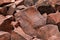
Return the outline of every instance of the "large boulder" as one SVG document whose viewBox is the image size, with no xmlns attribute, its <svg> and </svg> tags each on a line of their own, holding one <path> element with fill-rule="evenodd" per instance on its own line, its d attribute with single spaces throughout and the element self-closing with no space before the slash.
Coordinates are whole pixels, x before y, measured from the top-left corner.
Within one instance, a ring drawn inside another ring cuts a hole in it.
<svg viewBox="0 0 60 40">
<path fill-rule="evenodd" d="M 15 15 L 16 20 L 19 22 L 21 27 L 26 34 L 33 36 L 37 36 L 37 33 L 35 29 L 33 28 L 37 28 L 41 26 L 46 24 L 46 20 L 44 18 L 37 10 L 37 9 L 33 7 L 30 7 L 24 10 L 25 11 L 20 11 L 17 13 Z"/>
</svg>

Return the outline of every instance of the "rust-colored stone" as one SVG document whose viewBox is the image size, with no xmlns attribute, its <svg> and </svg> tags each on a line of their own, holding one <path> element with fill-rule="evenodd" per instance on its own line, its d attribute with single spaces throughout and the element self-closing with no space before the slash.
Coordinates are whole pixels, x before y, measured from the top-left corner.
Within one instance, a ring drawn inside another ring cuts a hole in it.
<svg viewBox="0 0 60 40">
<path fill-rule="evenodd" d="M 56 24 L 60 22 L 60 12 L 56 12 L 55 14 L 53 13 L 49 14 L 47 19 L 47 23 L 49 23 Z"/>
<path fill-rule="evenodd" d="M 0 5 L 6 3 L 15 2 L 15 0 L 14 1 L 10 0 L 0 0 Z"/>
<path fill-rule="evenodd" d="M 5 15 L 7 14 L 7 8 L 5 7 L 0 7 L 0 14 Z"/>
<path fill-rule="evenodd" d="M 30 8 L 24 11 L 19 11 L 20 12 L 15 14 L 15 18 L 16 18 L 16 20 L 20 22 L 20 25 L 24 32 L 29 35 L 31 35 L 31 36 L 37 36 L 37 33 L 36 30 L 33 27 L 32 25 L 33 23 L 31 24 L 31 22 L 33 22 L 35 20 L 32 18 L 32 16 L 38 13 L 35 13 L 35 11 L 33 10 L 33 12 L 31 11 L 32 13 L 34 12 L 34 14 L 30 14 L 29 10 Z M 28 12 L 26 12 L 27 10 Z M 31 17 L 31 19 L 29 19 Z M 39 19 L 41 19 L 38 17 Z M 35 9 L 33 8 L 33 9 Z M 29 16 L 31 16 L 29 17 Z M 36 23 L 36 24 L 38 24 Z M 29 14 L 30 14 L 30 15 Z M 37 17 L 37 16 L 36 17 Z M 33 20 L 32 19 L 33 19 Z M 32 20 L 32 21 L 31 20 Z M 37 21 L 36 21 L 37 22 Z M 35 22 L 34 23 L 35 23 Z M 27 31 L 28 30 L 28 31 Z"/>
<path fill-rule="evenodd" d="M 58 35 L 54 35 L 47 39 L 50 40 L 60 40 L 60 33 L 56 34 Z"/>
<path fill-rule="evenodd" d="M 39 29 L 38 28 L 38 33 L 39 33 L 41 38 L 45 40 L 46 40 L 50 37 L 59 33 L 58 26 L 50 24 L 43 26 Z"/>
<path fill-rule="evenodd" d="M 22 37 L 22 36 L 17 33 L 13 31 L 11 34 L 11 40 L 26 40 L 26 39 Z"/>
<path fill-rule="evenodd" d="M 32 7 L 27 8 L 25 11 L 24 9 L 25 14 L 27 17 L 27 19 L 33 27 L 38 27 L 46 24 L 46 20 L 44 18 L 39 12 L 36 8 Z"/>
<path fill-rule="evenodd" d="M 0 31 L 0 40 L 11 40 L 11 35 L 7 32 Z"/>
<path fill-rule="evenodd" d="M 11 21 L 13 21 L 14 20 L 12 16 L 10 17 L 11 16 L 6 16 L 5 20 L 4 20 L 0 26 L 0 31 L 10 32 L 15 28 L 11 25 Z"/>
</svg>

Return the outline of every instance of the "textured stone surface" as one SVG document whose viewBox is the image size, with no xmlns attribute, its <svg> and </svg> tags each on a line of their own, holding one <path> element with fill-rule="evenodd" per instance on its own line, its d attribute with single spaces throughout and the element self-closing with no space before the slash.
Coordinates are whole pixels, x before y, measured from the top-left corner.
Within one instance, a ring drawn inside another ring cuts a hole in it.
<svg viewBox="0 0 60 40">
<path fill-rule="evenodd" d="M 60 40 L 60 33 L 59 33 L 56 35 L 51 36 L 48 40 Z"/>
<path fill-rule="evenodd" d="M 13 31 L 11 34 L 11 40 L 26 40 L 26 39 L 22 37 L 22 36 L 17 33 Z"/>
<path fill-rule="evenodd" d="M 16 0 L 12 1 L 14 0 L 0 0 L 0 5 L 4 3 L 16 2 L 14 1 Z"/>
<path fill-rule="evenodd" d="M 31 18 L 30 20 L 29 17 L 25 16 L 28 15 L 23 13 L 24 12 L 19 12 L 19 13 L 14 16 L 16 16 L 16 20 L 20 22 L 21 27 L 26 34 L 28 34 L 32 36 L 37 36 L 37 33 L 31 24 L 31 20 L 30 22 Z"/>
<path fill-rule="evenodd" d="M 26 6 L 32 6 L 34 4 L 33 1 L 34 0 L 24 0 L 25 7 Z"/>
<path fill-rule="evenodd" d="M 47 19 L 47 23 L 51 23 L 56 24 L 60 22 L 60 12 L 56 12 L 55 14 L 53 13 L 49 14 Z"/>
<path fill-rule="evenodd" d="M 11 35 L 7 32 L 0 31 L 0 40 L 11 40 Z"/>
<path fill-rule="evenodd" d="M 0 40 L 60 40 L 60 31 L 59 33 L 60 29 L 60 0 L 0 0 Z"/>
<path fill-rule="evenodd" d="M 46 20 L 44 18 L 39 12 L 36 8 L 32 7 L 30 7 L 24 11 L 26 16 L 29 18 L 27 18 L 31 25 L 35 27 L 39 26 L 44 25 L 46 24 Z"/>
<path fill-rule="evenodd" d="M 11 17 L 13 16 L 9 17 L 11 16 L 6 16 L 1 25 L 0 26 L 0 31 L 10 32 L 14 29 L 12 25 L 11 26 L 11 21 L 15 20 Z"/>
<path fill-rule="evenodd" d="M 44 38 L 42 39 L 46 40 L 53 35 L 57 34 L 58 32 L 59 34 L 58 27 L 56 25 L 48 24 L 49 25 L 42 26 L 38 31 L 39 35 L 40 33 L 41 38 Z"/>
</svg>

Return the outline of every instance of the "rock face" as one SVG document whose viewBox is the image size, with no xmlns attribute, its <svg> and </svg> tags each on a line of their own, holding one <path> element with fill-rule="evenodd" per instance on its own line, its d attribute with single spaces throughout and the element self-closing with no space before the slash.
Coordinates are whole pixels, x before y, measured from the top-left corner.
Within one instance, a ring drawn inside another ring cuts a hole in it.
<svg viewBox="0 0 60 40">
<path fill-rule="evenodd" d="M 60 22 L 58 23 L 57 23 L 59 31 L 60 31 Z"/>
<path fill-rule="evenodd" d="M 58 27 L 56 25 L 48 24 L 49 25 L 42 26 L 38 31 L 39 35 L 40 33 L 41 38 L 44 38 L 42 39 L 46 40 L 50 37 L 59 33 Z"/>
<path fill-rule="evenodd" d="M 16 20 L 20 22 L 20 24 L 21 28 L 25 31 L 24 32 L 32 36 L 37 36 L 37 34 L 38 34 L 34 28 L 37 28 L 41 26 L 46 24 L 46 21 L 42 15 L 38 12 L 36 8 L 32 7 L 28 7 L 30 8 L 23 10 L 25 11 L 20 11 L 20 12 L 15 14 L 15 16 Z"/>
<path fill-rule="evenodd" d="M 0 40 L 11 40 L 11 35 L 7 32 L 0 31 Z"/>
<path fill-rule="evenodd" d="M 26 39 L 22 37 L 22 36 L 17 33 L 13 31 L 11 34 L 11 40 L 26 40 Z"/>
<path fill-rule="evenodd" d="M 40 26 L 46 24 L 46 21 L 42 15 L 38 12 L 36 8 L 32 7 L 29 8 L 24 11 L 30 22 L 30 24 L 34 26 L 34 27 L 37 26 L 35 27 Z"/>
<path fill-rule="evenodd" d="M 0 0 L 0 5 L 6 3 L 15 2 L 15 0 L 11 1 L 13 0 Z"/>
<path fill-rule="evenodd" d="M 34 5 L 33 0 L 24 0 L 25 7 L 26 6 L 30 6 Z"/>
<path fill-rule="evenodd" d="M 0 0 L 0 40 L 60 40 L 60 0 Z"/>
<path fill-rule="evenodd" d="M 48 39 L 49 40 L 60 40 L 60 37 L 53 36 Z"/>
<path fill-rule="evenodd" d="M 1 15 L 0 16 L 0 26 L 5 19 L 5 16 Z"/>
<path fill-rule="evenodd" d="M 48 15 L 47 22 L 47 23 L 51 23 L 56 24 L 60 22 L 60 17 L 59 19 L 60 15 L 60 12 L 56 12 L 55 14 L 52 13 Z"/>
<path fill-rule="evenodd" d="M 4 20 L 0 26 L 0 31 L 10 32 L 14 29 L 12 25 L 11 26 L 11 21 L 13 21 L 13 18 L 11 17 L 12 18 L 8 18 Z M 7 26 L 7 24 L 8 24 L 8 25 Z"/>
<path fill-rule="evenodd" d="M 34 27 L 41 26 L 46 24 L 46 19 L 39 13 L 37 9 L 33 7 L 29 7 L 29 8 L 25 10 L 22 12 L 16 14 L 16 17 L 20 15 L 21 16 L 24 17 L 22 18 L 29 22 L 29 24 L 33 26 Z M 24 12 L 24 13 L 23 14 L 23 12 Z M 22 14 L 21 15 L 21 13 L 22 13 Z M 20 18 L 21 18 L 22 17 L 20 17 Z"/>
<path fill-rule="evenodd" d="M 59 1 L 57 0 L 49 0 L 49 3 L 53 5 L 57 3 Z"/>
<path fill-rule="evenodd" d="M 0 8 L 0 14 L 6 15 L 7 11 L 7 8 L 5 6 L 4 8 Z"/>
<path fill-rule="evenodd" d="M 55 35 L 51 36 L 48 40 L 60 40 L 60 34 Z"/>
</svg>

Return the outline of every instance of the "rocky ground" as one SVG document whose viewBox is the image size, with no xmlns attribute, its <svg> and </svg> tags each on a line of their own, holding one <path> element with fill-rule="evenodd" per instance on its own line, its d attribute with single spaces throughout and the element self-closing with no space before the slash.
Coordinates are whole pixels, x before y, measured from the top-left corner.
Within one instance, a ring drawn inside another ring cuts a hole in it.
<svg viewBox="0 0 60 40">
<path fill-rule="evenodd" d="M 0 0 L 0 40 L 60 40 L 60 0 Z"/>
</svg>

